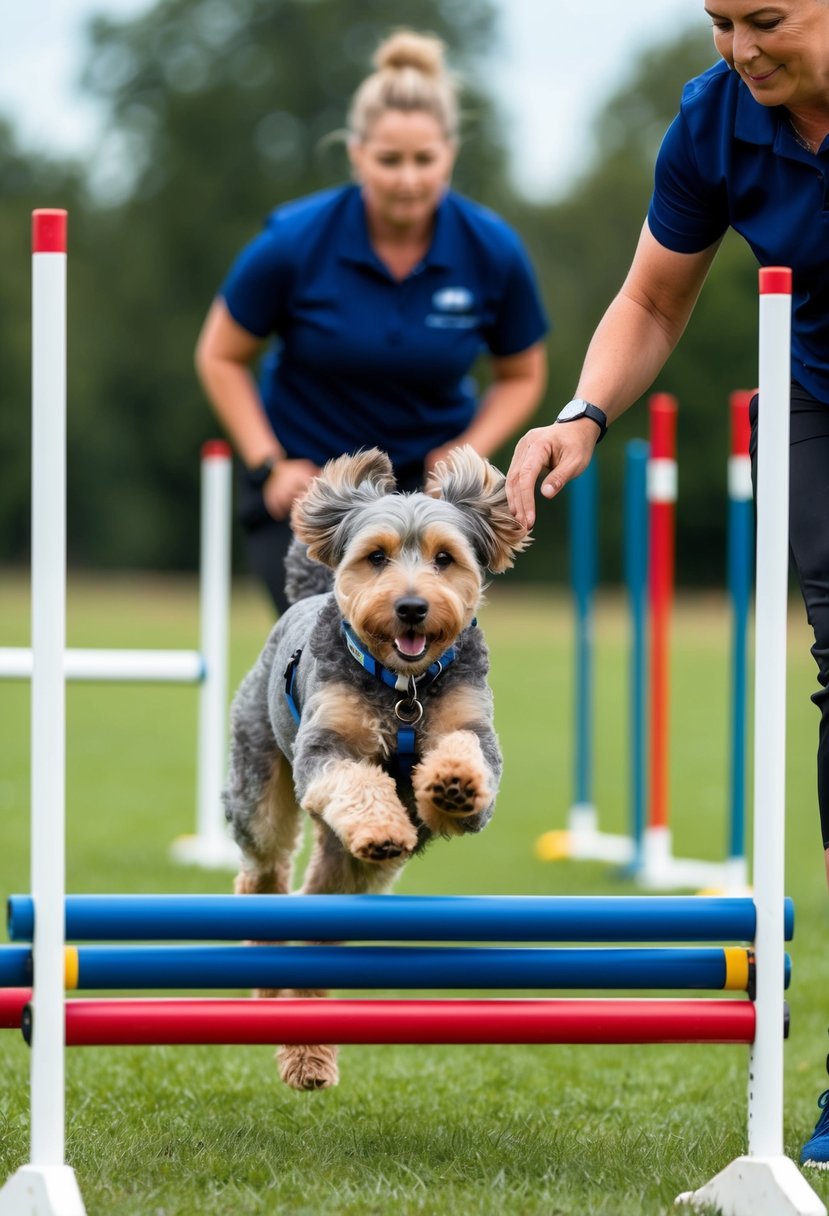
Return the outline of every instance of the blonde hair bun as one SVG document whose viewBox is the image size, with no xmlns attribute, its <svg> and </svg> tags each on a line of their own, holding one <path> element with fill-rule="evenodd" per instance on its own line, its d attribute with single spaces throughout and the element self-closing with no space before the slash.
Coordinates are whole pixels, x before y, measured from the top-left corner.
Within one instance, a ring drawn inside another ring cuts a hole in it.
<svg viewBox="0 0 829 1216">
<path fill-rule="evenodd" d="M 428 77 L 439 77 L 445 73 L 445 63 L 444 59 L 445 45 L 437 36 L 429 34 L 421 34 L 409 29 L 402 29 L 395 32 L 380 45 L 371 60 L 378 71 L 413 69 Z"/>
<path fill-rule="evenodd" d="M 390 110 L 420 111 L 433 115 L 447 139 L 456 140 L 459 124 L 458 101 L 458 83 L 446 67 L 444 58 L 445 44 L 435 35 L 405 28 L 397 30 L 381 43 L 373 56 L 374 72 L 363 80 L 352 99 L 347 121 L 350 138 L 365 141 L 373 125 L 382 114 Z"/>
</svg>

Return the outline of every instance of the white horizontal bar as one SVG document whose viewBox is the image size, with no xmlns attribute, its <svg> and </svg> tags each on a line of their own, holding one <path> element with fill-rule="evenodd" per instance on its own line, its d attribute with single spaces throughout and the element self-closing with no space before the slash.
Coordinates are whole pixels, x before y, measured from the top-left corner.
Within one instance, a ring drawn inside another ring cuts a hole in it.
<svg viewBox="0 0 829 1216">
<path fill-rule="evenodd" d="M 64 651 L 64 671 L 66 679 L 82 681 L 198 683 L 205 678 L 205 662 L 200 652 L 187 650 L 95 649 L 72 648 Z M 33 668 L 32 651 L 28 648 L 0 648 L 0 679 L 22 679 L 31 678 Z"/>
</svg>

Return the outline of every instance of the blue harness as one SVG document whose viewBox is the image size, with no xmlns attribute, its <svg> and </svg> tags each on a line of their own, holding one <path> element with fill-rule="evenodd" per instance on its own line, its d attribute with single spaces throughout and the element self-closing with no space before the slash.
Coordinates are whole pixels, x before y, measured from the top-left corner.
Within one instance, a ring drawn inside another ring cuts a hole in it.
<svg viewBox="0 0 829 1216">
<path fill-rule="evenodd" d="M 456 658 L 456 648 L 450 647 L 418 677 L 407 676 L 390 671 L 363 647 L 347 623 L 342 621 L 341 629 L 347 648 L 357 662 L 381 684 L 407 694 L 395 704 L 395 714 L 402 724 L 397 731 L 396 760 L 401 776 L 408 780 L 417 757 L 416 726 L 422 716 L 423 708 L 417 697 L 418 691 L 431 685 Z M 300 647 L 292 655 L 284 675 L 284 694 L 290 711 L 297 725 L 301 723 L 301 711 L 296 699 L 295 690 L 297 671 L 302 651 Z M 478 622 L 473 619 L 472 627 Z"/>
</svg>

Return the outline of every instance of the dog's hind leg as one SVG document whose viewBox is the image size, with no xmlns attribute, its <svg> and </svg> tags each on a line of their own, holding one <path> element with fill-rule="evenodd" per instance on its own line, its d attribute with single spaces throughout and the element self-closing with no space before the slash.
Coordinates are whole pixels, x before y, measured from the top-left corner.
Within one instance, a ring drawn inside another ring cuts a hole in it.
<svg viewBox="0 0 829 1216">
<path fill-rule="evenodd" d="M 292 886 L 293 860 L 301 838 L 302 817 L 294 795 L 292 775 L 288 761 L 272 744 L 269 756 L 257 755 L 257 765 L 252 765 L 243 745 L 235 742 L 225 800 L 236 838 L 242 852 L 242 863 L 233 887 L 237 894 L 265 894 L 288 895 Z M 279 988 L 261 987 L 254 990 L 254 997 L 276 997 L 282 994 Z"/>
<path fill-rule="evenodd" d="M 302 894 L 346 894 L 381 893 L 389 888 L 406 863 L 407 858 L 398 858 L 378 863 L 364 862 L 347 852 L 333 831 L 322 820 L 314 820 L 315 842 L 302 889 Z M 338 1048 L 332 1045 L 299 1045 L 282 1045 L 277 1051 L 277 1062 L 282 1080 L 291 1087 L 303 1090 L 327 1088 L 337 1084 L 339 1077 L 337 1062 Z M 309 998 L 321 998 L 327 995 L 325 990 L 285 990 L 282 995 Z"/>
<path fill-rule="evenodd" d="M 230 814 L 235 836 L 242 853 L 241 869 L 235 879 L 234 888 L 237 894 L 289 894 L 292 886 L 293 861 L 300 842 L 303 823 L 294 793 L 291 769 L 287 759 L 274 748 L 271 765 L 267 774 L 252 792 L 255 796 L 247 802 L 245 816 Z"/>
</svg>

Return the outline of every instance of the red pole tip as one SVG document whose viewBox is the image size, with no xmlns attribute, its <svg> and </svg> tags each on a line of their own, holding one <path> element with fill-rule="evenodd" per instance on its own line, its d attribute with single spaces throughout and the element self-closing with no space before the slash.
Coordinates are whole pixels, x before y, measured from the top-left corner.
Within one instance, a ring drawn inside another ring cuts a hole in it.
<svg viewBox="0 0 829 1216">
<path fill-rule="evenodd" d="M 736 390 L 729 395 L 731 422 L 731 454 L 735 456 L 749 456 L 750 432 L 749 405 L 754 392 L 750 390 Z"/>
<path fill-rule="evenodd" d="M 777 294 L 790 295 L 792 291 L 792 270 L 787 267 L 764 267 L 759 270 L 759 294 Z"/>
<path fill-rule="evenodd" d="M 62 209 L 36 209 L 32 215 L 32 252 L 58 252 L 65 253 L 67 249 L 67 211 Z"/>
<path fill-rule="evenodd" d="M 649 398 L 651 458 L 672 458 L 676 457 L 676 430 L 678 405 L 675 397 L 667 393 L 656 393 Z"/>
<path fill-rule="evenodd" d="M 201 449 L 201 456 L 202 460 L 213 459 L 229 459 L 231 456 L 231 447 L 226 441 L 218 439 L 214 439 L 203 442 Z"/>
</svg>

